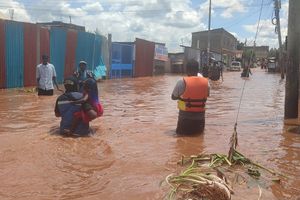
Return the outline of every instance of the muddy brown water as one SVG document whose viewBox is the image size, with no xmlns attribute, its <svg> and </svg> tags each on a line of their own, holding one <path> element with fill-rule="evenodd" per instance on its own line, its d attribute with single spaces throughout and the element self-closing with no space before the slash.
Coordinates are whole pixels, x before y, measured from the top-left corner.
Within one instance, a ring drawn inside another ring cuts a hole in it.
<svg viewBox="0 0 300 200">
<path fill-rule="evenodd" d="M 0 199 L 97 199 L 116 200 L 163 199 L 167 191 L 165 187 L 160 187 L 160 183 L 167 175 L 181 169 L 176 163 L 182 155 L 190 155 L 204 152 L 211 153 L 216 152 L 227 153 L 229 147 L 228 142 L 232 133 L 243 83 L 238 72 L 226 72 L 224 76 L 224 82 L 211 82 L 211 96 L 207 102 L 206 125 L 204 134 L 194 137 L 176 137 L 175 132 L 177 116 L 176 102 L 169 98 L 175 83 L 181 76 L 164 76 L 117 80 L 109 80 L 99 83 L 100 94 L 105 110 L 104 116 L 92 122 L 91 127 L 95 130 L 95 134 L 90 137 L 76 138 L 66 138 L 55 134 L 60 120 L 54 116 L 54 104 L 59 92 L 52 97 L 39 97 L 33 93 L 28 93 L 18 90 L 0 90 Z M 288 176 L 279 183 L 272 182 L 266 183 L 258 182 L 262 189 L 262 199 L 300 199 L 300 135 L 285 132 L 283 120 L 285 85 L 278 74 L 269 74 L 260 70 L 255 70 L 252 77 L 247 81 L 238 121 L 239 150 L 252 159 L 272 169 L 282 172 Z M 236 193 L 232 199 L 258 199 L 258 188 L 256 184 L 235 187 Z"/>
</svg>

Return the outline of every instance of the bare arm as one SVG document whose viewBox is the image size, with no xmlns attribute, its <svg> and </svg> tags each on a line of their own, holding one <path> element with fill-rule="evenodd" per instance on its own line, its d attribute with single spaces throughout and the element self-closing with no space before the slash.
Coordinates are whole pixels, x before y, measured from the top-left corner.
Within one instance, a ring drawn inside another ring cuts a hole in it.
<svg viewBox="0 0 300 200">
<path fill-rule="evenodd" d="M 74 101 L 72 101 L 72 103 L 77 104 L 83 103 L 87 101 L 88 100 L 88 96 L 86 93 L 81 99 Z"/>
<path fill-rule="evenodd" d="M 56 86 L 57 90 L 61 91 L 62 93 L 63 91 L 63 90 L 59 88 L 58 83 L 57 85 L 56 77 L 53 77 L 53 81 Z"/>
<path fill-rule="evenodd" d="M 176 84 L 176 85 L 173 90 L 171 97 L 172 100 L 176 100 L 180 99 L 180 97 L 183 93 L 185 89 L 185 84 L 183 80 L 184 79 L 180 79 Z"/>
</svg>

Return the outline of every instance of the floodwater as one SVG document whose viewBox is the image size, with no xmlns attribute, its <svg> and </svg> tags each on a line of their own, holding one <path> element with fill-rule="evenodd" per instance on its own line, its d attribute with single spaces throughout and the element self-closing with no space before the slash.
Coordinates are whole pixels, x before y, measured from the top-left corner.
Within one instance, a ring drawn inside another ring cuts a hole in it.
<svg viewBox="0 0 300 200">
<path fill-rule="evenodd" d="M 52 97 L 39 97 L 34 93 L 28 93 L 18 90 L 0 90 L 0 199 L 44 200 L 63 199 L 81 199 L 130 200 L 163 199 L 167 189 L 159 184 L 166 176 L 179 170 L 177 162 L 184 155 L 198 154 L 202 152 L 212 153 L 217 152 L 226 154 L 229 148 L 229 140 L 232 133 L 244 81 L 238 72 L 225 72 L 224 77 L 224 82 L 211 82 L 211 96 L 207 102 L 206 125 L 204 134 L 194 137 L 176 137 L 175 132 L 178 112 L 176 108 L 176 102 L 170 99 L 171 92 L 176 82 L 181 76 L 164 76 L 117 80 L 109 80 L 99 83 L 100 94 L 105 110 L 104 116 L 93 121 L 91 125 L 95 132 L 91 137 L 73 138 L 67 138 L 54 134 L 57 130 L 60 120 L 54 116 L 54 104 L 59 92 Z M 283 120 L 284 96 L 285 82 L 280 80 L 280 74 L 269 74 L 257 68 L 246 83 L 239 116 L 237 129 L 239 141 L 238 149 L 248 157 L 267 167 L 285 174 L 288 178 L 283 178 L 280 183 L 274 182 L 263 183 L 257 182 L 262 188 L 262 199 L 300 199 L 300 135 L 286 132 Z M 234 187 L 236 192 L 232 200 L 243 199 L 247 200 L 258 199 L 259 191 L 256 184 Z"/>
</svg>

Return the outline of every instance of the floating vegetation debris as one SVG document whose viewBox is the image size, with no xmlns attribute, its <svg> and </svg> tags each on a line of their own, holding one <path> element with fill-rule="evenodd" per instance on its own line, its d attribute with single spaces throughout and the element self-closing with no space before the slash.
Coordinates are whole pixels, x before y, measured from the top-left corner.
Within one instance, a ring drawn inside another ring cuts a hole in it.
<svg viewBox="0 0 300 200">
<path fill-rule="evenodd" d="M 179 175 L 170 175 L 166 177 L 166 181 L 171 188 L 171 190 L 168 195 L 168 199 L 174 199 L 176 195 L 180 191 L 181 195 L 180 199 L 184 199 L 205 198 L 210 199 L 227 200 L 231 199 L 231 195 L 233 192 L 229 185 L 222 179 L 212 173 L 206 173 L 201 170 L 197 165 L 197 163 L 193 160 L 191 165 Z"/>
<path fill-rule="evenodd" d="M 17 90 L 20 92 L 30 93 L 34 93 L 37 92 L 37 88 L 35 87 L 31 88 L 27 88 Z"/>
<path fill-rule="evenodd" d="M 224 172 L 225 169 L 227 175 L 233 175 L 238 182 L 239 177 L 242 177 L 244 182 L 245 178 L 235 170 L 234 166 L 244 169 L 244 173 L 255 179 L 259 179 L 261 175 L 260 169 L 264 170 L 272 175 L 277 177 L 271 179 L 276 182 L 280 182 L 279 176 L 285 176 L 254 162 L 246 157 L 235 149 L 232 152 L 231 162 L 227 155 L 219 154 L 205 154 L 193 155 L 189 157 L 182 157 L 178 164 L 183 165 L 181 166 L 190 165 L 178 175 L 170 174 L 165 180 L 171 189 L 166 199 L 177 199 L 181 200 L 185 199 L 198 200 L 227 200 L 231 199 L 231 195 L 234 193 L 230 185 Z M 261 189 L 260 191 L 260 197 L 261 195 Z"/>
<path fill-rule="evenodd" d="M 283 175 L 254 162 L 239 152 L 235 148 L 232 150 L 231 161 L 227 155 L 219 154 L 205 154 L 193 155 L 189 157 L 182 157 L 178 164 L 184 166 L 188 165 L 189 166 L 178 175 L 171 174 L 164 179 L 171 189 L 166 199 L 176 199 L 183 200 L 187 199 L 196 200 L 230 200 L 233 193 L 234 193 L 229 183 L 228 183 L 226 175 L 229 175 L 238 181 L 239 177 L 242 177 L 244 183 L 246 178 L 244 177 L 236 171 L 236 167 L 243 169 L 244 173 L 255 179 L 259 179 L 261 175 L 260 169 L 264 170 L 274 176 L 275 176 L 271 181 L 280 182 L 280 176 L 287 177 Z M 225 176 L 224 170 L 227 172 Z M 261 188 L 260 192 L 259 196 L 261 196 Z"/>
</svg>

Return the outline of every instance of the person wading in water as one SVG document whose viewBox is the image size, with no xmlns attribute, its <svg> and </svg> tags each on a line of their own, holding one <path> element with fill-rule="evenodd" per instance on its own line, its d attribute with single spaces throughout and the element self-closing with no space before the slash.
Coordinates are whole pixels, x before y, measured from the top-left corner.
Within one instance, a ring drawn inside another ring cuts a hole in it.
<svg viewBox="0 0 300 200">
<path fill-rule="evenodd" d="M 177 126 L 176 133 L 179 134 L 191 134 L 200 133 L 204 131 L 205 123 L 205 105 L 207 98 L 209 95 L 209 84 L 208 79 L 197 75 L 199 71 L 199 66 L 198 62 L 194 60 L 190 60 L 187 64 L 187 76 L 179 80 L 176 85 L 171 96 L 172 100 L 178 100 L 178 105 L 179 113 Z"/>
</svg>

